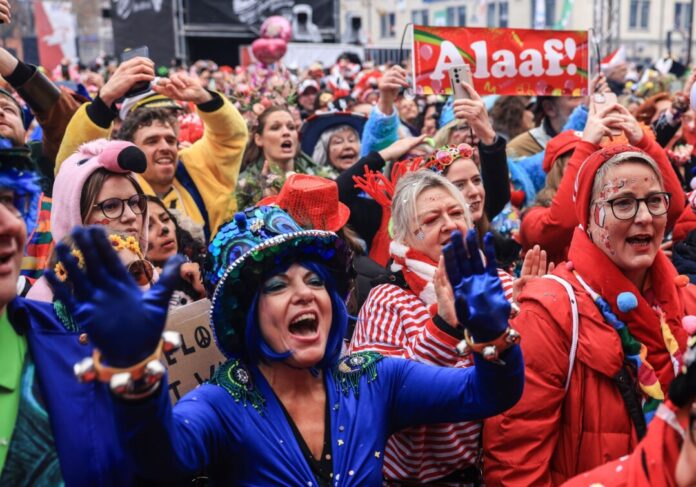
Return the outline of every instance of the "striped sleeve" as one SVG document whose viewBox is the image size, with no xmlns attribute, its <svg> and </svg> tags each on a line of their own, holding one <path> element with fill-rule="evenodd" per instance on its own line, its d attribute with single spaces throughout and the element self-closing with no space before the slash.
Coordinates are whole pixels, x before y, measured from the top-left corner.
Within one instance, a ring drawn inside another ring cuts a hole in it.
<svg viewBox="0 0 696 487">
<path fill-rule="evenodd" d="M 511 304 L 513 301 L 513 292 L 514 282 L 515 278 L 511 275 L 502 269 L 498 268 L 498 275 L 501 281 L 505 297 Z"/>
<path fill-rule="evenodd" d="M 410 359 L 434 365 L 452 366 L 461 360 L 456 353 L 455 347 L 459 339 L 448 334 L 435 325 L 425 304 L 413 294 L 395 285 L 385 284 L 372 289 L 358 316 L 355 330 L 350 346 L 350 353 L 367 350 L 378 351 L 384 355 Z"/>
</svg>

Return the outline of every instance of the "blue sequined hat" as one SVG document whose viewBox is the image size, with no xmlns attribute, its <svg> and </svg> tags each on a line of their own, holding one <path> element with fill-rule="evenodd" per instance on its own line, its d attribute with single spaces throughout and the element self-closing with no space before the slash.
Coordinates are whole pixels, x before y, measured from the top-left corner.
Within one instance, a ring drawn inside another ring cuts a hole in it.
<svg viewBox="0 0 696 487">
<path fill-rule="evenodd" d="M 321 263 L 334 273 L 341 292 L 346 291 L 350 265 L 349 251 L 343 242 L 335 233 L 321 230 L 304 230 L 286 213 L 278 207 L 262 206 L 249 208 L 236 214 L 233 219 L 221 226 L 209 247 L 206 266 L 205 279 L 209 294 L 212 295 L 211 324 L 218 347 L 228 357 L 239 355 L 244 346 L 244 332 L 248 308 L 262 281 L 274 269 L 285 263 L 297 260 L 313 260 Z"/>
</svg>

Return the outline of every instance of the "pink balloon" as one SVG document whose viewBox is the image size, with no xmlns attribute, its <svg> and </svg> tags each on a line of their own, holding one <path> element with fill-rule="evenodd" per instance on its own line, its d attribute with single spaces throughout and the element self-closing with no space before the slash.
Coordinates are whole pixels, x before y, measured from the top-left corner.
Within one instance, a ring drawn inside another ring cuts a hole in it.
<svg viewBox="0 0 696 487">
<path fill-rule="evenodd" d="M 287 43 L 281 39 L 257 39 L 251 44 L 252 52 L 257 59 L 265 64 L 273 64 L 283 57 L 287 50 Z"/>
<path fill-rule="evenodd" d="M 284 40 L 286 42 L 290 42 L 292 35 L 292 30 L 290 22 L 282 16 L 270 16 L 262 24 L 260 28 L 260 36 L 263 38 L 275 38 Z"/>
<path fill-rule="evenodd" d="M 432 57 L 433 53 L 433 49 L 432 48 L 429 44 L 424 44 L 420 46 L 419 53 L 422 58 L 427 61 L 428 60 Z"/>
</svg>

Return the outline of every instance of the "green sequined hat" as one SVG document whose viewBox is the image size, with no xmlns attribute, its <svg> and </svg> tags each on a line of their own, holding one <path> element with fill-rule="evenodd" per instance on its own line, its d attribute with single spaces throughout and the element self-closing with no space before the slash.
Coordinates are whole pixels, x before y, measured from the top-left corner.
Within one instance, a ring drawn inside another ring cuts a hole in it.
<svg viewBox="0 0 696 487">
<path fill-rule="evenodd" d="M 346 291 L 350 265 L 349 251 L 344 243 L 335 233 L 321 230 L 304 230 L 286 213 L 278 207 L 261 206 L 249 208 L 236 214 L 233 220 L 221 226 L 209 247 L 205 276 L 206 285 L 212 297 L 211 324 L 218 347 L 228 357 L 239 356 L 244 346 L 244 332 L 248 309 L 263 279 L 267 277 L 269 272 L 285 263 L 300 260 L 315 261 L 324 265 L 334 274 L 340 291 Z"/>
</svg>

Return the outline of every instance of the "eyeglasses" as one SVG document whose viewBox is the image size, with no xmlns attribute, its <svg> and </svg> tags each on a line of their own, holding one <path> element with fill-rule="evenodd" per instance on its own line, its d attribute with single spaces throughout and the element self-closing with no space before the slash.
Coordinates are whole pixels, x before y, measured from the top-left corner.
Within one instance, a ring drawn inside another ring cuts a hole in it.
<svg viewBox="0 0 696 487">
<path fill-rule="evenodd" d="M 105 200 L 99 203 L 93 205 L 93 207 L 99 207 L 106 218 L 114 220 L 120 218 L 124 213 L 126 203 L 134 214 L 143 214 L 147 207 L 147 199 L 145 195 L 140 194 L 136 194 L 127 199 L 111 198 Z"/>
<path fill-rule="evenodd" d="M 637 198 L 625 196 L 605 201 L 610 205 L 615 217 L 620 220 L 628 220 L 633 219 L 636 215 L 641 202 L 644 202 L 647 209 L 652 216 L 660 216 L 666 214 L 670 205 L 671 194 L 667 192 L 658 192 L 650 195 L 644 198 Z"/>
<path fill-rule="evenodd" d="M 154 267 L 152 263 L 147 260 L 141 259 L 132 262 L 128 264 L 127 269 L 128 273 L 133 277 L 137 285 L 142 287 L 152 283 L 154 275 Z"/>
</svg>

